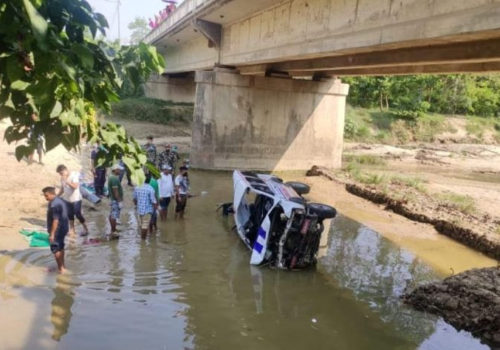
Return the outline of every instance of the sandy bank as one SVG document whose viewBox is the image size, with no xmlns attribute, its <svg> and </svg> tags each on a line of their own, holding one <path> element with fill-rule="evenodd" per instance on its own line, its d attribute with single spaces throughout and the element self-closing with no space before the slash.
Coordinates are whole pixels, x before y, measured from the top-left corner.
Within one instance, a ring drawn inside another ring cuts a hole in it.
<svg viewBox="0 0 500 350">
<path fill-rule="evenodd" d="M 312 192 L 307 196 L 310 200 L 324 203 L 334 206 L 340 213 L 369 227 L 401 247 L 410 251 L 435 269 L 441 276 L 446 276 L 473 268 L 496 266 L 496 261 L 461 244 L 441 234 L 431 225 L 413 221 L 385 209 L 385 205 L 379 205 L 356 196 L 348 192 L 343 184 L 331 181 L 322 177 L 297 177 L 293 179 L 309 184 Z"/>
</svg>

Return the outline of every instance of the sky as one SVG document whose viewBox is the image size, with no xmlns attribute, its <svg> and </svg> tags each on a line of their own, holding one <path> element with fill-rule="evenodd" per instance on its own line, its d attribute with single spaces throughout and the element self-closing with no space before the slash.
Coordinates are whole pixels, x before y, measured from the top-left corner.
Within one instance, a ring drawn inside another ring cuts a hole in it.
<svg viewBox="0 0 500 350">
<path fill-rule="evenodd" d="M 134 20 L 135 17 L 143 17 L 147 20 L 156 14 L 167 5 L 160 0 L 118 0 L 121 2 L 120 11 L 120 23 L 122 43 L 127 43 L 130 35 L 130 30 L 128 30 L 127 25 Z M 87 0 L 96 12 L 102 13 L 107 19 L 110 27 L 107 31 L 107 37 L 111 40 L 118 39 L 118 29 L 117 0 Z M 182 2 L 178 0 L 178 4 Z"/>
</svg>

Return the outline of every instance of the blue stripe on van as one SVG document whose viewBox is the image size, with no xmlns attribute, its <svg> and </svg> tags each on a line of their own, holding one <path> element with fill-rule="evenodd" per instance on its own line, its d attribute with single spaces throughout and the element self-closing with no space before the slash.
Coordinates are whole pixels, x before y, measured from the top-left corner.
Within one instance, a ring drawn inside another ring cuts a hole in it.
<svg viewBox="0 0 500 350">
<path fill-rule="evenodd" d="M 258 242 L 256 241 L 253 247 L 253 250 L 257 251 L 260 254 L 262 252 L 263 246 L 264 245 L 262 245 Z"/>
<path fill-rule="evenodd" d="M 266 237 L 266 232 L 262 227 L 260 228 L 259 228 L 258 232 L 258 236 L 259 236 L 265 239 Z"/>
</svg>

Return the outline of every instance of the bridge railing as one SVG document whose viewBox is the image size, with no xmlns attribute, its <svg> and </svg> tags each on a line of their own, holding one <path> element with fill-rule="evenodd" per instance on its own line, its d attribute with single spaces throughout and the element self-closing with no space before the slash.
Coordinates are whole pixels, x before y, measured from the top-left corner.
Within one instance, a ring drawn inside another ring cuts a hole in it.
<svg viewBox="0 0 500 350">
<path fill-rule="evenodd" d="M 198 9 L 209 3 L 215 0 L 184 0 L 176 9 L 155 28 L 148 33 L 144 39 L 148 43 L 152 43 L 165 33 L 175 26 L 185 18 L 186 18 L 192 14 Z"/>
</svg>

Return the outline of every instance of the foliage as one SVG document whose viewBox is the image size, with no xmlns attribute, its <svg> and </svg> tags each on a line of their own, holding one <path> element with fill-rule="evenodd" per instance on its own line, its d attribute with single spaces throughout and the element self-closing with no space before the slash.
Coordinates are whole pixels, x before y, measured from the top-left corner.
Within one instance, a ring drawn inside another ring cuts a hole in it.
<svg viewBox="0 0 500 350">
<path fill-rule="evenodd" d="M 132 22 L 128 24 L 127 28 L 133 32 L 131 32 L 130 43 L 132 44 L 136 44 L 140 43 L 149 32 L 149 29 L 148 24 L 145 18 L 141 17 L 136 17 Z"/>
<path fill-rule="evenodd" d="M 113 116 L 125 119 L 144 121 L 161 124 L 166 124 L 172 122 L 181 122 L 190 123 L 192 120 L 193 111 L 194 107 L 192 103 L 174 103 L 171 101 L 167 101 L 156 99 L 141 97 L 143 98 L 132 98 L 126 99 L 112 104 L 112 108 Z"/>
<path fill-rule="evenodd" d="M 345 82 L 350 84 L 350 93 L 348 100 L 351 105 L 367 108 L 373 108 L 377 107 L 381 110 L 395 110 L 399 113 L 426 113 L 430 112 L 448 114 L 471 114 L 481 116 L 498 116 L 500 108 L 500 96 L 498 92 L 500 87 L 500 75 L 465 75 L 455 74 L 453 75 L 423 75 L 379 77 L 362 77 L 344 78 Z"/>
<path fill-rule="evenodd" d="M 90 143 L 100 139 L 109 152 L 98 159 L 99 163 L 109 165 L 123 155 L 123 160 L 132 173 L 134 181 L 138 183 L 143 181 L 144 175 L 141 168 L 145 161 L 145 156 L 135 140 L 127 136 L 124 129 L 113 124 L 100 126 L 93 114 L 96 109 L 110 111 L 111 103 L 119 100 L 118 93 L 125 81 L 137 86 L 151 73 L 161 71 L 164 64 L 163 59 L 154 48 L 141 43 L 137 46 L 125 46 L 115 50 L 103 41 L 95 38 L 99 31 L 103 36 L 108 25 L 103 15 L 93 12 L 87 1 L 81 0 L 68 1 L 60 0 L 3 0 L 0 4 L 0 118 L 10 118 L 12 125 L 6 131 L 4 137 L 10 143 L 26 139 L 29 143 L 16 147 L 16 156 L 18 160 L 32 152 L 37 145 L 27 137 L 30 131 L 45 136 L 47 152 L 61 143 L 68 149 L 78 148 L 83 134 Z"/>
<path fill-rule="evenodd" d="M 377 109 L 353 108 L 348 106 L 346 115 L 344 131 L 347 140 L 366 142 L 373 142 L 393 144 L 399 144 L 413 141 L 422 142 L 431 142 L 435 140 L 437 134 L 445 131 L 449 131 L 449 125 L 444 116 L 436 114 L 431 114 L 420 112 L 390 111 L 381 111 Z"/>
</svg>

